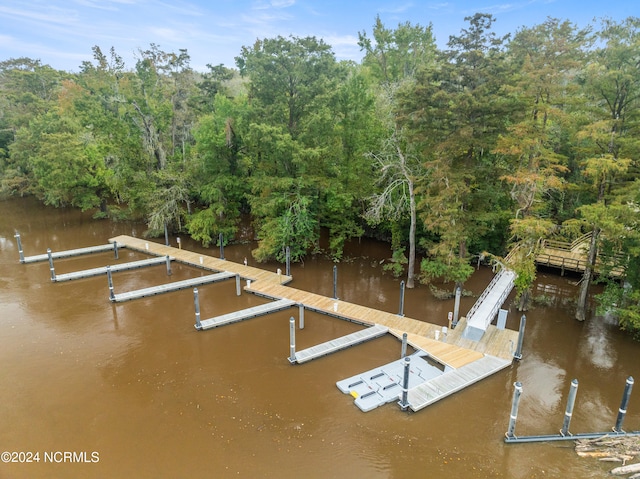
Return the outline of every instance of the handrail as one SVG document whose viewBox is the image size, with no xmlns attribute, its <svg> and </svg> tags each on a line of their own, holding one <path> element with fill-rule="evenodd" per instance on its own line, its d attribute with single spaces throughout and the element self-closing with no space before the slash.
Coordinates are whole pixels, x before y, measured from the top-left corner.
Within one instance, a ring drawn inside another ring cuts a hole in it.
<svg viewBox="0 0 640 479">
<path fill-rule="evenodd" d="M 482 293 L 469 311 L 466 317 L 467 321 L 467 325 L 471 323 L 473 316 L 485 299 L 492 291 L 494 286 L 509 270 L 503 268 L 492 280 Z M 506 298 L 510 293 L 513 287 L 513 282 L 510 287 L 506 288 L 500 295 L 498 300 L 492 307 L 489 313 L 485 319 L 486 323 L 484 326 L 486 328 L 490 324 L 500 307 L 504 302 Z"/>
<path fill-rule="evenodd" d="M 542 243 L 543 247 L 548 247 L 554 249 L 569 251 L 574 251 L 577 249 L 590 239 L 592 235 L 592 232 L 589 232 L 582 235 L 571 242 L 569 242 L 551 239 L 543 239 Z"/>
</svg>

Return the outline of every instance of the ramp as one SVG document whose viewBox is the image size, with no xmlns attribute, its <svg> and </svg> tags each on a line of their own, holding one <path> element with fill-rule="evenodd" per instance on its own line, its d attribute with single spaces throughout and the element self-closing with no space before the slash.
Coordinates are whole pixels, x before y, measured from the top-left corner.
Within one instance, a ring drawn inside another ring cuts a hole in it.
<svg viewBox="0 0 640 479">
<path fill-rule="evenodd" d="M 214 283 L 236 277 L 236 273 L 223 272 L 216 274 L 183 280 L 151 287 L 113 295 L 110 299 L 113 302 L 123 302 L 135 299 L 162 294 L 188 288 L 196 287 L 201 285 Z"/>
<path fill-rule="evenodd" d="M 361 343 L 381 336 L 388 332 L 388 328 L 380 325 L 375 325 L 366 329 L 340 337 L 330 341 L 299 351 L 295 353 L 295 362 L 300 363 L 306 362 Z"/>
<path fill-rule="evenodd" d="M 470 310 L 466 317 L 467 322 L 467 326 L 462 336 L 464 338 L 479 341 L 488 327 L 496 316 L 499 309 L 502 305 L 513 288 L 516 274 L 511 270 L 503 268 L 494 278 Z"/>
<path fill-rule="evenodd" d="M 273 302 L 253 307 L 201 321 L 200 326 L 196 325 L 196 329 L 203 330 L 209 329 L 224 325 L 229 324 L 283 310 L 296 305 L 296 302 L 288 299 L 283 299 Z"/>
</svg>

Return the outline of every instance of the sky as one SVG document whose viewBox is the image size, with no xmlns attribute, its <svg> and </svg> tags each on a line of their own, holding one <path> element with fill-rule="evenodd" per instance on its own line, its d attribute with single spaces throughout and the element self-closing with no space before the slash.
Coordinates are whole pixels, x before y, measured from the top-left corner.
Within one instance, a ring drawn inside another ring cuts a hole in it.
<svg viewBox="0 0 640 479">
<path fill-rule="evenodd" d="M 457 35 L 469 25 L 464 19 L 479 12 L 493 14 L 496 20 L 492 28 L 499 35 L 514 33 L 521 27 L 531 27 L 542 23 L 549 17 L 570 21 L 580 27 L 586 26 L 595 19 L 606 17 L 619 21 L 631 16 L 640 16 L 640 2 L 636 0 L 331 0 L 0 0 L 0 61 L 22 57 L 38 59 L 56 69 L 77 72 L 83 61 L 93 61 L 92 47 L 98 45 L 105 54 L 113 47 L 128 69 L 134 68 L 138 52 L 156 43 L 161 51 L 179 53 L 179 49 L 186 49 L 191 59 L 191 67 L 198 71 L 207 71 L 206 64 L 235 67 L 235 57 L 239 55 L 243 46 L 251 46 L 257 39 L 294 36 L 298 37 L 315 36 L 330 44 L 337 59 L 361 61 L 362 53 L 357 45 L 358 32 L 366 32 L 370 38 L 377 15 L 386 27 L 392 29 L 407 21 L 414 25 L 432 26 L 438 45 L 444 49 L 450 35 Z"/>
</svg>

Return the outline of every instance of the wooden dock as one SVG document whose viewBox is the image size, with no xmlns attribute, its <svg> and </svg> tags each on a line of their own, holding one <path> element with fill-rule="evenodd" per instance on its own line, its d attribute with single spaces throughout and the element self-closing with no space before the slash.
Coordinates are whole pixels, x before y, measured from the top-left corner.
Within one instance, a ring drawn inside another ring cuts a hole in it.
<svg viewBox="0 0 640 479">
<path fill-rule="evenodd" d="M 109 266 L 111 273 L 136 269 L 153 266 L 155 265 L 166 264 L 166 258 L 156 257 L 137 261 L 111 265 Z M 107 266 L 100 267 L 61 274 L 56 274 L 54 280 L 56 282 L 61 282 L 93 277 L 107 274 Z"/>
<path fill-rule="evenodd" d="M 226 280 L 237 276 L 235 273 L 225 272 L 173 282 L 117 294 L 113 294 L 110 300 L 117 303 L 171 292 Z"/>
<path fill-rule="evenodd" d="M 388 328 L 380 325 L 375 325 L 364 329 L 314 346 L 300 351 L 295 352 L 295 361 L 290 360 L 291 362 L 302 363 L 339 351 L 384 335 L 388 332 Z"/>
<path fill-rule="evenodd" d="M 239 274 L 243 280 L 250 280 L 251 284 L 245 287 L 245 291 L 275 300 L 286 298 L 303 305 L 306 309 L 337 317 L 368 326 L 379 324 L 389 328 L 389 333 L 401 339 L 404 333 L 408 333 L 408 343 L 412 346 L 427 352 L 437 361 L 456 368 L 477 360 L 485 354 L 491 354 L 512 361 L 519 332 L 510 330 L 499 330 L 491 324 L 480 341 L 471 341 L 461 337 L 465 326 L 464 317 L 459 321 L 457 329 L 448 331 L 446 340 L 435 340 L 435 333 L 442 333 L 442 327 L 434 324 L 348 302 L 293 288 L 286 285 L 293 278 L 274 272 L 240 264 L 177 248 L 123 235 L 109 240 L 132 250 L 154 255 L 174 257 L 176 261 L 213 271 L 229 271 Z"/>
<path fill-rule="evenodd" d="M 202 320 L 199 328 L 196 324 L 196 329 L 203 330 L 209 329 L 253 318 L 286 309 L 296 305 L 295 301 L 287 299 L 281 299 L 276 301 L 219 316 L 208 319 Z"/>
<path fill-rule="evenodd" d="M 464 337 L 463 333 L 466 328 L 466 318 L 461 318 L 455 330 L 448 330 L 438 325 L 297 289 L 286 285 L 293 278 L 281 274 L 204 255 L 127 236 L 119 236 L 110 240 L 131 249 L 153 255 L 174 257 L 176 261 L 207 270 L 225 272 L 217 274 L 237 275 L 248 282 L 245 291 L 271 299 L 284 305 L 286 300 L 310 310 L 368 326 L 363 331 L 350 335 L 355 341 L 345 340 L 343 347 L 359 343 L 355 339 L 360 332 L 363 338 L 371 333 L 371 339 L 387 332 L 401 339 L 406 332 L 408 344 L 422 352 L 432 360 L 442 365 L 445 370 L 456 374 L 443 374 L 430 386 L 437 394 L 428 389 L 414 391 L 411 402 L 411 409 L 418 410 L 488 376 L 511 364 L 518 339 L 518 332 L 504 329 L 489 324 L 481 338 L 477 340 Z M 342 342 L 341 338 L 306 349 L 295 353 L 295 361 L 289 358 L 291 362 L 304 362 L 340 349 L 332 346 L 332 342 Z M 237 318 L 245 314 L 239 311 Z"/>
<path fill-rule="evenodd" d="M 100 245 L 69 250 L 50 253 L 53 259 L 65 258 L 109 251 L 115 251 L 116 247 L 114 244 L 107 244 L 103 245 Z M 37 255 L 24 257 L 21 261 L 23 263 L 31 263 L 47 261 L 49 258 L 49 253 L 46 253 Z M 117 247 L 123 247 L 123 245 L 118 244 Z"/>
</svg>

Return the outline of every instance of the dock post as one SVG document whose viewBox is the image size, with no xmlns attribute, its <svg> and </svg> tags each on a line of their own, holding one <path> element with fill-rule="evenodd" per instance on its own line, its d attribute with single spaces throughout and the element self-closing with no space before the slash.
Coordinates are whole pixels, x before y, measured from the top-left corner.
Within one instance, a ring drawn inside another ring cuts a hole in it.
<svg viewBox="0 0 640 479">
<path fill-rule="evenodd" d="M 292 317 L 290 317 L 290 354 L 289 361 L 292 363 L 296 362 L 295 351 L 295 319 Z"/>
<path fill-rule="evenodd" d="M 457 325 L 459 317 L 460 300 L 461 296 L 461 289 L 459 286 L 456 288 L 455 295 L 454 313 L 453 318 L 453 327 L 455 328 Z"/>
<path fill-rule="evenodd" d="M 224 254 L 224 238 L 223 233 L 220 233 L 219 235 L 220 253 L 220 259 L 224 260 L 225 259 Z"/>
<path fill-rule="evenodd" d="M 508 430 L 506 434 L 506 438 L 514 438 L 514 435 L 517 417 L 520 398 L 522 391 L 522 386 L 521 382 L 514 382 L 514 393 L 512 401 L 512 405 Z"/>
<path fill-rule="evenodd" d="M 165 244 L 165 246 L 169 246 L 169 240 L 167 224 L 165 221 L 164 226 Z"/>
<path fill-rule="evenodd" d="M 408 336 L 406 332 L 404 332 L 402 338 L 402 344 L 401 355 L 401 359 L 406 357 L 407 347 L 407 338 Z"/>
<path fill-rule="evenodd" d="M 523 359 L 522 358 L 522 350 L 524 334 L 526 322 L 526 316 L 522 314 L 521 318 L 519 330 L 518 342 L 516 351 L 514 355 L 514 359 L 519 360 Z"/>
<path fill-rule="evenodd" d="M 241 279 L 239 274 L 236 274 L 236 295 L 239 296 L 241 295 Z"/>
<path fill-rule="evenodd" d="M 617 418 L 615 427 L 613 429 L 614 432 L 619 433 L 623 433 L 622 426 L 623 421 L 626 413 L 631 392 L 634 383 L 634 379 L 631 376 L 627 378 L 623 395 Z"/>
<path fill-rule="evenodd" d="M 167 275 L 171 276 L 172 275 L 171 264 L 171 258 L 167 254 L 166 259 Z"/>
<path fill-rule="evenodd" d="M 53 261 L 52 253 L 50 248 L 48 248 L 47 251 L 49 264 L 51 277 L 51 281 L 54 282 L 56 281 L 56 276 Z"/>
<path fill-rule="evenodd" d="M 202 329 L 200 318 L 200 311 L 199 300 L 198 289 L 196 288 L 195 287 L 193 291 L 194 295 L 195 317 L 196 322 L 195 327 L 198 331 Z"/>
<path fill-rule="evenodd" d="M 338 299 L 337 294 L 337 265 L 334 265 L 333 268 L 333 299 Z"/>
<path fill-rule="evenodd" d="M 109 297 L 110 301 L 114 302 L 115 300 L 114 289 L 111 270 L 109 265 L 108 264 L 106 268 L 108 281 L 109 291 Z"/>
<path fill-rule="evenodd" d="M 560 434 L 563 436 L 570 434 L 569 427 L 571 419 L 575 401 L 578 387 L 578 379 L 573 379 L 571 383 L 563 424 Z"/>
<path fill-rule="evenodd" d="M 304 305 L 305 304 L 301 303 L 299 305 L 299 329 L 304 329 Z"/>
<path fill-rule="evenodd" d="M 408 400 L 409 373 L 410 371 L 410 357 L 404 357 L 404 371 L 402 391 L 402 398 L 400 404 L 402 410 L 406 411 L 409 405 Z"/>
<path fill-rule="evenodd" d="M 118 245 L 117 241 L 114 241 L 114 257 L 115 259 L 119 259 L 119 256 Z"/>
<path fill-rule="evenodd" d="M 286 274 L 287 276 L 291 276 L 290 262 L 291 262 L 290 248 L 288 245 L 286 248 Z"/>
<path fill-rule="evenodd" d="M 20 261 L 20 263 L 24 263 L 24 254 L 22 245 L 21 240 L 20 234 L 16 232 L 15 236 L 17 243 Z"/>
<path fill-rule="evenodd" d="M 404 303 L 405 287 L 405 283 L 403 279 L 400 284 L 400 300 L 399 311 L 398 315 L 402 317 L 404 316 Z"/>
</svg>

